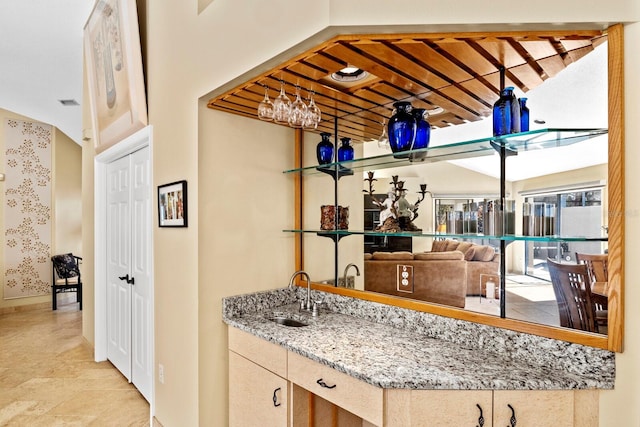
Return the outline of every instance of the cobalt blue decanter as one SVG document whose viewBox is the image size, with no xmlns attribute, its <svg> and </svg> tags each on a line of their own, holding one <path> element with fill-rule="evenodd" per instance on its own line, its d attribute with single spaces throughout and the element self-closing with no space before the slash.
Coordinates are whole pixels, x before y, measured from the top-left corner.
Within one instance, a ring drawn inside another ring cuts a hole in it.
<svg viewBox="0 0 640 427">
<path fill-rule="evenodd" d="M 351 138 L 347 137 L 343 137 L 341 140 L 341 145 L 338 149 L 338 161 L 340 162 L 352 160 L 354 159 L 354 150 L 350 143 Z"/>
<path fill-rule="evenodd" d="M 411 114 L 411 106 L 410 102 L 401 101 L 393 104 L 396 110 L 395 114 L 390 117 L 388 124 L 388 134 L 389 142 L 392 152 L 396 153 L 411 150 L 414 143 L 417 126 L 415 118 Z"/>
<path fill-rule="evenodd" d="M 324 132 L 320 134 L 322 139 L 317 145 L 317 159 L 319 164 L 330 164 L 333 160 L 334 150 L 334 146 L 329 139 L 332 134 Z"/>
<path fill-rule="evenodd" d="M 519 105 L 513 92 L 514 87 L 506 87 L 502 92 L 500 97 L 493 106 L 493 132 L 494 136 L 499 136 L 506 135 L 510 133 L 515 133 L 520 131 L 520 122 Z"/>
<path fill-rule="evenodd" d="M 430 125 L 427 120 L 427 114 L 426 109 L 420 108 L 414 108 L 411 113 L 416 121 L 416 133 L 413 145 L 412 150 L 425 149 L 428 147 L 430 140 Z M 418 153 L 413 153 L 409 156 L 411 161 L 423 161 L 427 154 L 426 151 Z"/>
</svg>

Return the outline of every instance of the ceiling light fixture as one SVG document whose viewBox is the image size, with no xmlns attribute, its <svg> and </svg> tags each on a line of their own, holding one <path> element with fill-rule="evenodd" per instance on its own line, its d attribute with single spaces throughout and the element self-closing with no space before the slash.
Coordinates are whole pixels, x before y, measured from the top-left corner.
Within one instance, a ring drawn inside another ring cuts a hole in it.
<svg viewBox="0 0 640 427">
<path fill-rule="evenodd" d="M 331 74 L 331 78 L 335 81 L 340 82 L 353 82 L 358 81 L 364 79 L 368 76 L 367 72 L 359 68 L 352 66 L 348 66 L 340 70 Z"/>
</svg>

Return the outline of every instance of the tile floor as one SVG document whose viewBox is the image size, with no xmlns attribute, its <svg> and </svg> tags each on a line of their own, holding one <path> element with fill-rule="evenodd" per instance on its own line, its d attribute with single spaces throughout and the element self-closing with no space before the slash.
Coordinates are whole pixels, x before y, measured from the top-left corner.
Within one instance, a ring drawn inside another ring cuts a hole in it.
<svg viewBox="0 0 640 427">
<path fill-rule="evenodd" d="M 551 283 L 524 276 L 507 276 L 506 285 L 506 301 L 507 317 L 551 326 L 559 326 L 559 316 L 557 304 Z M 499 315 L 499 300 L 492 301 L 478 297 L 467 297 L 465 309 L 488 314 Z"/>
<path fill-rule="evenodd" d="M 0 426 L 132 426 L 149 426 L 149 405 L 139 392 L 108 362 L 94 363 L 92 348 L 81 335 L 82 316 L 72 301 L 76 294 L 59 295 L 58 311 L 53 311 L 49 308 L 30 311 L 20 311 L 8 314 L 0 314 Z"/>
</svg>

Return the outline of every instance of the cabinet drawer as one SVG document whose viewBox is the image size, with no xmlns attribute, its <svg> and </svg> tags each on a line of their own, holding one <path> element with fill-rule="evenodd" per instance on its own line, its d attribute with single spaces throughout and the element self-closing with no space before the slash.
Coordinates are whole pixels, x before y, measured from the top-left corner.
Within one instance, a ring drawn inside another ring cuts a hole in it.
<svg viewBox="0 0 640 427">
<path fill-rule="evenodd" d="M 239 354 L 270 371 L 275 373 L 283 378 L 287 378 L 287 350 L 279 345 L 272 343 L 234 327 L 228 326 L 229 349 Z"/>
<path fill-rule="evenodd" d="M 289 352 L 288 359 L 288 380 L 320 397 L 376 425 L 381 426 L 383 418 L 383 389 L 371 385 L 297 354 Z M 320 380 L 326 387 L 319 384 Z"/>
</svg>

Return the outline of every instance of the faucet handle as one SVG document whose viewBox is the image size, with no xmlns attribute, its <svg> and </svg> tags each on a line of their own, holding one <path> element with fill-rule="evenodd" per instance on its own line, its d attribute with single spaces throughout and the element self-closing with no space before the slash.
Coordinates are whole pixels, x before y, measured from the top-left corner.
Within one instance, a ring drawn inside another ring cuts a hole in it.
<svg viewBox="0 0 640 427">
<path fill-rule="evenodd" d="M 312 315 L 314 316 L 318 316 L 319 314 L 320 306 L 322 303 L 322 301 L 315 301 L 313 304 Z"/>
</svg>

